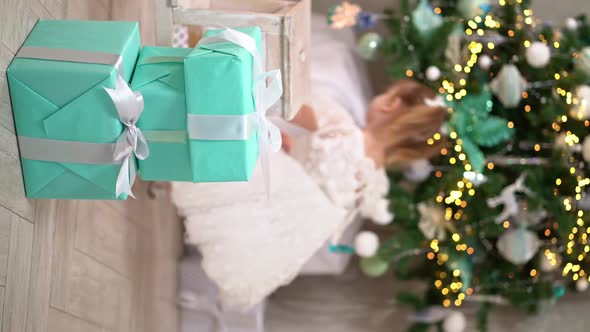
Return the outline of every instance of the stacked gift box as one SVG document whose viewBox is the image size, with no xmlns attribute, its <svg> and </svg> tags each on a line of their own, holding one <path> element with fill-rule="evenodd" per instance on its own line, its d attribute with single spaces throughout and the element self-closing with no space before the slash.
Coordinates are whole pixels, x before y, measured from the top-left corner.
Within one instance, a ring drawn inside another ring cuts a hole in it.
<svg viewBox="0 0 590 332">
<path fill-rule="evenodd" d="M 117 22 L 40 20 L 36 25 L 8 69 L 7 73 L 21 157 L 26 193 L 29 198 L 74 199 L 126 199 L 131 194 L 131 187 L 138 171 L 144 180 L 206 182 L 248 181 L 260 154 L 277 143 L 275 131 L 265 117 L 266 110 L 281 97 L 280 72 L 267 73 L 262 71 L 260 51 L 263 49 L 260 28 L 209 30 L 195 49 L 181 49 L 145 46 L 141 51 L 138 24 L 134 22 Z M 265 85 L 269 77 L 275 84 Z"/>
</svg>

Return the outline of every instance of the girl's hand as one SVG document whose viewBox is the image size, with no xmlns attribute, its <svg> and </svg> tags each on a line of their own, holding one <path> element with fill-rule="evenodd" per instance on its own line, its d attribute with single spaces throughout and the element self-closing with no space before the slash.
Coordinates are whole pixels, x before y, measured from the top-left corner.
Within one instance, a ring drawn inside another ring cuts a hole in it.
<svg viewBox="0 0 590 332">
<path fill-rule="evenodd" d="M 287 134 L 283 132 L 281 132 L 282 142 L 282 149 L 288 154 L 290 154 L 292 149 L 293 144 L 293 140 L 292 137 Z"/>
<path fill-rule="evenodd" d="M 304 128 L 312 132 L 318 131 L 318 124 L 316 116 L 314 111 L 311 107 L 307 105 L 303 105 L 300 110 L 296 115 L 291 122 L 292 123 L 299 126 Z"/>
</svg>

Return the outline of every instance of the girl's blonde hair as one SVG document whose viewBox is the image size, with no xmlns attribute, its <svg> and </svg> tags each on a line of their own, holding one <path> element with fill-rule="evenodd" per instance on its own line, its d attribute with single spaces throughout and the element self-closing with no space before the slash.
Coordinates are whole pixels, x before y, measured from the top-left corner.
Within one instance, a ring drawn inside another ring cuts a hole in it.
<svg viewBox="0 0 590 332">
<path fill-rule="evenodd" d="M 399 97 L 402 102 L 402 114 L 386 127 L 386 133 L 387 145 L 385 159 L 386 166 L 391 169 L 397 169 L 406 167 L 414 161 L 420 159 L 430 159 L 440 154 L 441 150 L 447 144 L 443 134 L 439 140 L 428 143 L 429 138 L 433 137 L 435 133 L 439 133 L 447 115 L 447 108 L 440 106 L 430 106 L 425 103 L 427 99 L 433 99 L 437 97 L 436 93 L 424 85 L 412 80 L 403 80 L 398 82 L 389 90 L 391 94 L 388 99 L 393 103 Z"/>
</svg>

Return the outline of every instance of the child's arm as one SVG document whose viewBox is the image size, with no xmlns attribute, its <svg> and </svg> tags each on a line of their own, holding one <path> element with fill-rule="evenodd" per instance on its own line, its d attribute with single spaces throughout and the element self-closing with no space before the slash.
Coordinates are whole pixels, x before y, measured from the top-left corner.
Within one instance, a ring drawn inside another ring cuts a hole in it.
<svg viewBox="0 0 590 332">
<path fill-rule="evenodd" d="M 313 110 L 310 106 L 304 105 L 296 115 L 290 122 L 291 123 L 312 132 L 317 131 L 318 127 L 317 119 Z M 284 132 L 281 132 L 283 142 L 282 149 L 287 153 L 291 152 L 293 142 L 293 138 L 288 134 Z"/>
</svg>

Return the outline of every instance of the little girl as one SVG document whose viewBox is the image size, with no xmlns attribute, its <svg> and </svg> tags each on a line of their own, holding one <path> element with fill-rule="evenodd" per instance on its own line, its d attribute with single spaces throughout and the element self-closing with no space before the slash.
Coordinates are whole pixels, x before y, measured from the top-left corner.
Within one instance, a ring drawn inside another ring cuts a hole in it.
<svg viewBox="0 0 590 332">
<path fill-rule="evenodd" d="M 302 108 L 293 123 L 308 129 L 307 133 L 298 137 L 285 137 L 285 153 L 278 153 L 271 157 L 272 175 L 271 198 L 267 200 L 260 172 L 256 172 L 249 183 L 223 183 L 207 184 L 173 183 L 172 195 L 181 215 L 186 217 L 187 242 L 198 246 L 203 256 L 203 267 L 209 276 L 219 286 L 223 304 L 241 308 L 251 308 L 279 287 L 289 283 L 299 272 L 301 268 L 323 244 L 346 228 L 356 214 L 382 224 L 387 224 L 393 221 L 385 198 L 389 185 L 384 168 L 404 168 L 415 160 L 429 158 L 439 154 L 443 144 L 440 140 L 429 146 L 426 141 L 440 130 L 446 116 L 446 109 L 435 103 L 435 93 L 419 83 L 408 80 L 396 83 L 385 93 L 373 99 L 366 117 L 366 126 L 363 130 L 357 126 L 348 112 L 337 102 L 321 96 L 314 96 L 309 105 Z"/>
</svg>

